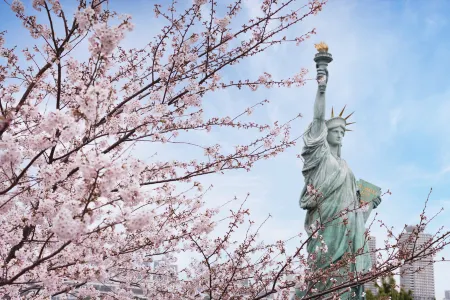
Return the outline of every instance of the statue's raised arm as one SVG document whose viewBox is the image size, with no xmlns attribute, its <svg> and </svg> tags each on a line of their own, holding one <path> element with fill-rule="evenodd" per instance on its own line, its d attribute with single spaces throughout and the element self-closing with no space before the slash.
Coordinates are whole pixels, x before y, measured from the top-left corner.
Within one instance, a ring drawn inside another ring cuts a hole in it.
<svg viewBox="0 0 450 300">
<path fill-rule="evenodd" d="M 328 72 L 327 68 L 328 64 L 332 61 L 332 56 L 328 52 L 328 47 L 325 43 L 321 42 L 321 43 L 314 45 L 319 52 L 316 54 L 314 59 L 316 63 L 317 75 L 318 88 L 314 105 L 314 117 L 311 130 L 311 135 L 313 138 L 318 137 L 323 130 L 326 125 L 325 122 L 325 111 L 326 105 L 325 96 L 326 88 L 328 80 Z"/>
</svg>

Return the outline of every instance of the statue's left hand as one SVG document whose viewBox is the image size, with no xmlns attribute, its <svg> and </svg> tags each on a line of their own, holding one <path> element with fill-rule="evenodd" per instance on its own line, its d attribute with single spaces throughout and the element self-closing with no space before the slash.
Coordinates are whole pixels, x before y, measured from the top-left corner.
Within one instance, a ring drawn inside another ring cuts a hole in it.
<svg viewBox="0 0 450 300">
<path fill-rule="evenodd" d="M 379 196 L 375 198 L 372 200 L 373 205 L 373 209 L 375 209 L 382 201 L 381 197 Z"/>
</svg>

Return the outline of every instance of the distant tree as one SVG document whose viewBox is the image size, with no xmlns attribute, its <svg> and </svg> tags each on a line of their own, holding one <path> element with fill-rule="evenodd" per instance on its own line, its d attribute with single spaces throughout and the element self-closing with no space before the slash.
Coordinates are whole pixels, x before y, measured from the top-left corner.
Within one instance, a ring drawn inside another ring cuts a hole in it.
<svg viewBox="0 0 450 300">
<path fill-rule="evenodd" d="M 399 292 L 396 288 L 396 283 L 395 279 L 391 276 L 382 278 L 381 284 L 375 284 L 378 289 L 377 295 L 375 295 L 370 291 L 366 291 L 366 300 L 385 300 L 389 299 L 394 300 L 411 300 L 413 299 L 411 290 L 407 291 L 401 288 Z"/>
<path fill-rule="evenodd" d="M 367 290 L 366 292 L 365 299 L 368 300 L 375 300 L 376 298 L 376 296 L 371 292 L 373 291 Z"/>
</svg>

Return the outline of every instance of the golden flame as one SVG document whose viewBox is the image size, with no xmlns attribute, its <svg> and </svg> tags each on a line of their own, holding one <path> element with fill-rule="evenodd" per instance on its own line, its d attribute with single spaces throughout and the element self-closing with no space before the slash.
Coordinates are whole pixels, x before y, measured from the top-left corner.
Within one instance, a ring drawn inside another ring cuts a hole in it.
<svg viewBox="0 0 450 300">
<path fill-rule="evenodd" d="M 327 44 L 323 43 L 325 42 L 320 42 L 319 44 L 315 44 L 315 48 L 320 52 L 328 52 L 328 48 Z"/>
</svg>

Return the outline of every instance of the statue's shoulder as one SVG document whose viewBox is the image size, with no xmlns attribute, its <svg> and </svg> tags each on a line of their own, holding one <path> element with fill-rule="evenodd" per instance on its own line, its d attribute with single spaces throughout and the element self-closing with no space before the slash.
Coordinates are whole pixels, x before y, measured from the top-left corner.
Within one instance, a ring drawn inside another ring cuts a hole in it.
<svg viewBox="0 0 450 300">
<path fill-rule="evenodd" d="M 341 158 L 339 162 L 341 166 L 341 167 L 346 168 L 349 173 L 353 176 L 353 173 L 351 169 L 347 163 L 346 160 Z"/>
</svg>

